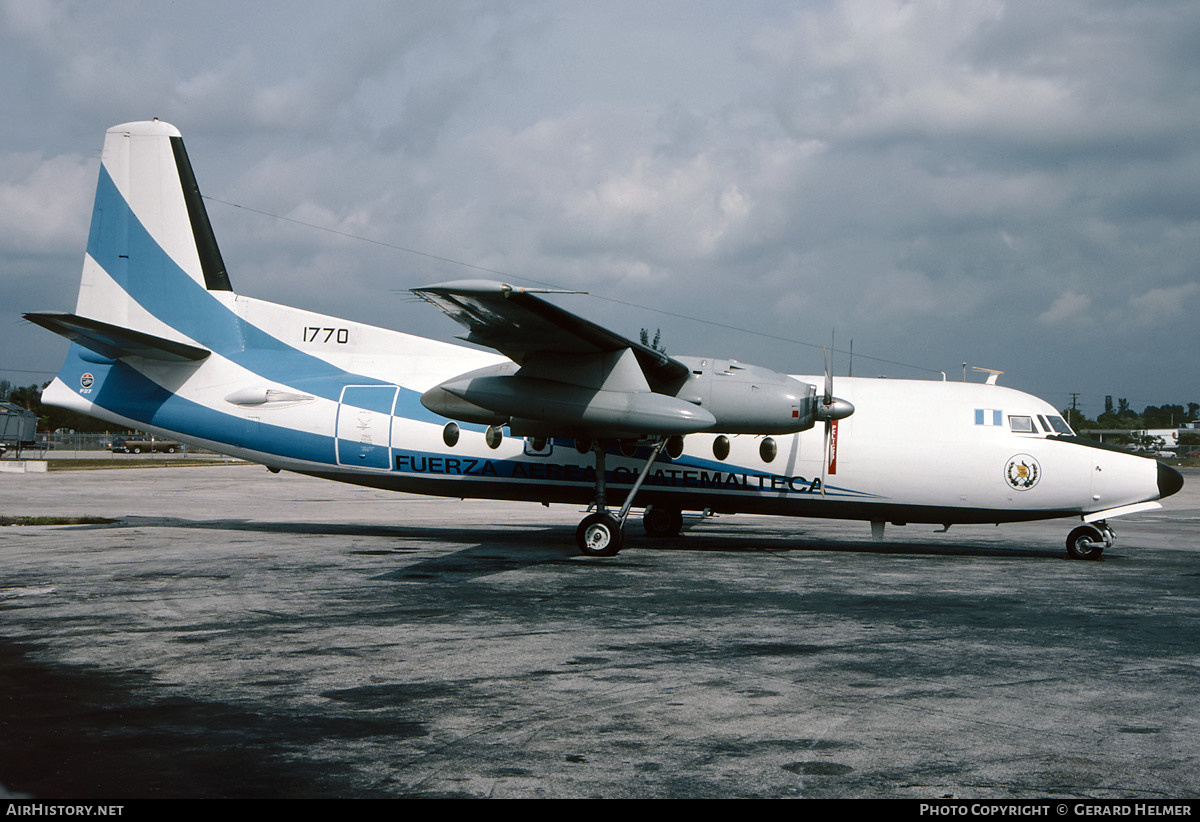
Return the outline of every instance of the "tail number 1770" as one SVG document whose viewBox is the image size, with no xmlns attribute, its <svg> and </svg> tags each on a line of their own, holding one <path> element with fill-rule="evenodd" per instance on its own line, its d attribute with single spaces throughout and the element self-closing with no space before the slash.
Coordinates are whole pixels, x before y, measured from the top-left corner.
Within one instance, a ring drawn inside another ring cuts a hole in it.
<svg viewBox="0 0 1200 822">
<path fill-rule="evenodd" d="M 310 342 L 346 344 L 349 340 L 349 331 L 347 328 L 309 327 L 303 327 L 303 338 L 304 342 Z"/>
</svg>

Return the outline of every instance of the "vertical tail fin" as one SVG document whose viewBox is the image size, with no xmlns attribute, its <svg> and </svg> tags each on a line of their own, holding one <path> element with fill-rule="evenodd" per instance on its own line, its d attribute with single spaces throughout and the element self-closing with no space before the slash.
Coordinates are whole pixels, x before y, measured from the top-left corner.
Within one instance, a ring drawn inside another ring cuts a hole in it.
<svg viewBox="0 0 1200 822">
<path fill-rule="evenodd" d="M 166 123 L 157 120 L 117 125 L 106 132 L 93 214 L 75 315 L 105 324 L 170 339 L 186 340 L 209 346 L 216 335 L 229 342 L 238 332 L 235 316 L 228 310 L 213 310 L 222 293 L 232 296 L 231 285 L 178 129 Z"/>
</svg>

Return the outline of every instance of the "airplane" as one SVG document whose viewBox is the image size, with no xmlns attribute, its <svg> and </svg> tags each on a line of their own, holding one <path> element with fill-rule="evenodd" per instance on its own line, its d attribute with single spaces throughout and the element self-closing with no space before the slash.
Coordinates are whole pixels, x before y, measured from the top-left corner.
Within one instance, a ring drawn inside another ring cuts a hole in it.
<svg viewBox="0 0 1200 822">
<path fill-rule="evenodd" d="M 1076 437 L 1057 410 L 1039 398 L 994 383 L 858 378 L 823 376 L 788 375 L 720 356 L 673 357 L 570 313 L 535 290 L 480 279 L 444 283 L 412 290 L 465 328 L 464 345 L 434 340 L 238 295 L 232 288 L 179 130 L 158 119 L 115 126 L 106 133 L 89 236 L 75 311 L 27 313 L 25 318 L 72 341 L 65 362 L 42 396 L 44 402 L 282 470 L 370 487 L 448 497 L 531 501 L 589 507 L 576 532 L 576 546 L 585 556 L 610 557 L 621 551 L 635 501 L 650 537 L 678 535 L 686 512 L 741 513 L 861 520 L 882 540 L 886 523 L 968 524 L 1079 518 L 1065 541 L 1069 557 L 1096 560 L 1113 541 L 1112 517 L 1154 509 L 1183 486 L 1181 474 L 1163 463 Z"/>
</svg>

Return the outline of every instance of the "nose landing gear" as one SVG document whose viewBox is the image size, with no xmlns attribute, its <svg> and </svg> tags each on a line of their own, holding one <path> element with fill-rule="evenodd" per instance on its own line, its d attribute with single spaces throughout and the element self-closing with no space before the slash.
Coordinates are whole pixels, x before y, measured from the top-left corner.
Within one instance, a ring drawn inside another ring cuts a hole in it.
<svg viewBox="0 0 1200 822">
<path fill-rule="evenodd" d="M 1113 544 L 1115 533 L 1104 520 L 1080 526 L 1072 530 L 1066 540 L 1066 547 L 1068 555 L 1071 559 L 1099 560 L 1105 548 Z"/>
</svg>

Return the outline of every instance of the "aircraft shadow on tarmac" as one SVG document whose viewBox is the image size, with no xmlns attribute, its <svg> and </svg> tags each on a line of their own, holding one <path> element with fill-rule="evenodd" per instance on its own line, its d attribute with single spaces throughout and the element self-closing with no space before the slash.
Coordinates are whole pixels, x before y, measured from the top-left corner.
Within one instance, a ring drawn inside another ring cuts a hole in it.
<svg viewBox="0 0 1200 822">
<path fill-rule="evenodd" d="M 947 557 L 1014 558 L 1053 560 L 1066 559 L 1066 552 L 1054 545 L 1022 546 L 1019 535 L 1006 543 L 964 534 L 956 539 L 951 535 L 937 541 L 839 539 L 804 532 L 802 528 L 764 528 L 758 524 L 740 527 L 730 519 L 713 528 L 713 520 L 687 521 L 682 536 L 656 539 L 641 534 L 640 524 L 631 524 L 629 539 L 621 556 L 590 562 L 575 551 L 569 526 L 527 523 L 438 526 L 293 521 L 281 522 L 234 519 L 202 520 L 160 517 L 123 517 L 120 525 L 82 527 L 162 527 L 319 536 L 337 536 L 402 541 L 398 545 L 358 546 L 354 552 L 397 556 L 419 554 L 426 544 L 476 543 L 449 556 L 429 560 L 431 573 L 434 569 L 465 571 L 463 564 L 475 556 L 483 566 L 493 566 L 498 562 L 516 567 L 553 561 L 569 561 L 573 564 L 615 565 L 635 558 L 631 551 L 687 551 L 730 554 L 822 552 Z"/>
</svg>

